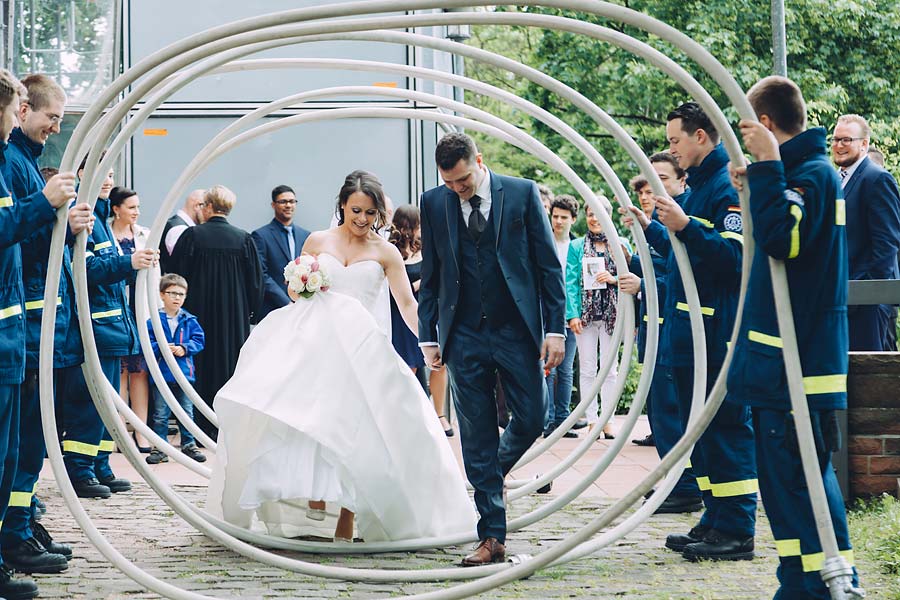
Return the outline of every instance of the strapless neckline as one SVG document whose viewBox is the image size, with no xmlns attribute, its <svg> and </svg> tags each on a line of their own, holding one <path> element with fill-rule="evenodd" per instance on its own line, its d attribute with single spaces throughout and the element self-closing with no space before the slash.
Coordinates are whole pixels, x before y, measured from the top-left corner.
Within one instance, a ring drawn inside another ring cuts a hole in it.
<svg viewBox="0 0 900 600">
<path fill-rule="evenodd" d="M 354 266 L 367 263 L 374 263 L 383 269 L 380 262 L 374 259 L 365 259 L 356 261 L 349 264 L 345 264 L 339 259 L 337 257 L 326 252 L 320 252 L 317 256 L 327 256 L 344 269 L 348 269 Z"/>
</svg>

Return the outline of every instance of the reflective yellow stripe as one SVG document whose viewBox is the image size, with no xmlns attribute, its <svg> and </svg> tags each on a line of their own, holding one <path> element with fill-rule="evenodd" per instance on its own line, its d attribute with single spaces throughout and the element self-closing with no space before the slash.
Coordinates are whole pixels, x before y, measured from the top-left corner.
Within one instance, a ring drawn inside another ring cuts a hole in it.
<svg viewBox="0 0 900 600">
<path fill-rule="evenodd" d="M 643 318 L 644 323 L 645 322 L 649 322 L 649 318 L 648 315 L 645 314 Z M 664 318 L 660 317 L 658 318 L 659 324 L 663 324 L 664 320 Z"/>
<path fill-rule="evenodd" d="M 788 258 L 795 258 L 799 255 L 800 247 L 800 233 L 799 226 L 803 216 L 802 210 L 797 204 L 791 204 L 790 211 L 791 215 L 795 217 L 795 223 L 791 231 L 791 240 Z"/>
<path fill-rule="evenodd" d="M 800 539 L 786 539 L 784 540 L 775 540 L 775 543 L 778 556 L 783 557 L 787 557 L 800 556 L 801 554 Z"/>
<path fill-rule="evenodd" d="M 31 504 L 31 499 L 33 494 L 30 492 L 11 492 L 8 507 L 29 507 Z"/>
<path fill-rule="evenodd" d="M 112 246 L 112 242 L 110 241 L 106 241 L 95 244 L 93 248 L 95 251 L 104 249 Z"/>
<path fill-rule="evenodd" d="M 725 231 L 720 233 L 721 237 L 725 239 L 732 239 L 737 241 L 743 245 L 744 240 L 743 235 L 738 233 L 729 231 Z"/>
<path fill-rule="evenodd" d="M 701 306 L 701 314 L 709 316 L 713 316 L 715 312 L 715 309 L 710 307 L 705 307 Z M 684 311 L 689 312 L 689 307 L 687 303 L 679 302 L 676 305 L 676 309 Z"/>
<path fill-rule="evenodd" d="M 37 481 L 36 481 L 33 487 L 32 493 L 34 494 L 37 491 L 39 482 Z"/>
<path fill-rule="evenodd" d="M 697 221 L 703 225 L 710 228 L 714 228 L 714 224 L 708 220 L 703 218 L 692 215 L 689 217 Z"/>
<path fill-rule="evenodd" d="M 715 483 L 711 484 L 711 490 L 714 497 L 729 497 L 756 493 L 758 490 L 758 479 L 743 480 L 724 483 Z"/>
<path fill-rule="evenodd" d="M 115 448 L 115 443 L 111 440 L 101 440 L 99 447 L 99 451 L 106 452 L 112 452 Z"/>
<path fill-rule="evenodd" d="M 94 319 L 104 318 L 105 317 L 118 316 L 122 314 L 122 309 L 114 309 L 112 310 L 93 313 L 90 316 Z"/>
<path fill-rule="evenodd" d="M 804 572 L 811 572 L 820 571 L 823 566 L 825 558 L 824 551 L 812 554 L 804 555 L 801 556 L 802 567 Z M 855 564 L 853 550 L 845 550 L 838 553 L 846 559 L 848 563 L 852 566 Z"/>
<path fill-rule="evenodd" d="M 22 308 L 20 304 L 16 304 L 2 309 L 0 309 L 0 320 L 22 314 Z"/>
<path fill-rule="evenodd" d="M 846 223 L 846 217 L 845 200 L 841 199 L 836 200 L 835 217 L 835 221 L 836 225 L 840 226 L 844 226 Z"/>
<path fill-rule="evenodd" d="M 63 452 L 70 452 L 89 456 L 96 457 L 99 449 L 99 446 L 89 444 L 70 440 L 63 440 Z"/>
<path fill-rule="evenodd" d="M 804 390 L 807 395 L 835 393 L 843 393 L 847 391 L 847 374 L 835 374 L 833 375 L 810 376 L 803 378 Z"/>
<path fill-rule="evenodd" d="M 709 478 L 705 476 L 700 477 L 696 477 L 696 480 L 699 490 L 704 491 L 712 489 Z"/>
<path fill-rule="evenodd" d="M 13 206 L 14 202 L 11 196 L 8 196 L 0 198 L 0 208 L 10 207 Z"/>
<path fill-rule="evenodd" d="M 690 460 L 689 459 L 686 463 L 685 468 L 687 469 L 692 467 L 692 464 Z"/>
<path fill-rule="evenodd" d="M 783 343 L 780 337 L 768 335 L 754 330 L 748 330 L 748 339 L 761 344 L 778 348 L 783 348 Z"/>
<path fill-rule="evenodd" d="M 25 307 L 26 311 L 40 309 L 44 308 L 44 300 L 43 299 L 39 300 L 30 301 L 25 303 Z M 62 300 L 61 296 L 57 296 L 56 305 L 58 306 L 62 305 Z"/>
</svg>

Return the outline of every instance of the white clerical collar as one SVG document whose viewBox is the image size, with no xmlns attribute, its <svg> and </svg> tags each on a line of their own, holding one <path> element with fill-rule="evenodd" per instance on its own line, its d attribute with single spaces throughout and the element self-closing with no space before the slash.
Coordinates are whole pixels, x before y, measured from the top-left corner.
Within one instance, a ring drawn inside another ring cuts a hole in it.
<svg viewBox="0 0 900 600">
<path fill-rule="evenodd" d="M 177 213 L 178 216 L 182 218 L 189 227 L 195 226 L 196 224 L 190 216 L 181 208 Z"/>
</svg>

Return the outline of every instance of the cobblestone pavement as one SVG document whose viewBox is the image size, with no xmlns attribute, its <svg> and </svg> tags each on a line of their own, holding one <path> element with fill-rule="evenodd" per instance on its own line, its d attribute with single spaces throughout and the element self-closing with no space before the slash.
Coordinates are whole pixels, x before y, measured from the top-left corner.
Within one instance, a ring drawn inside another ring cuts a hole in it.
<svg viewBox="0 0 900 600">
<path fill-rule="evenodd" d="M 95 523 L 121 553 L 154 575 L 180 587 L 223 598 L 384 598 L 430 591 L 450 584 L 367 584 L 308 578 L 258 564 L 224 549 L 191 528 L 163 504 L 146 485 L 136 484 L 134 491 L 105 500 L 84 501 Z M 687 515 L 652 517 L 617 545 L 591 557 L 535 574 L 530 579 L 510 584 L 480 597 L 515 598 L 753 599 L 771 598 L 775 588 L 774 571 L 777 563 L 767 522 L 761 513 L 757 540 L 758 556 L 753 562 L 688 564 L 679 555 L 661 548 L 665 533 L 689 529 L 694 517 Z M 81 599 L 158 598 L 107 564 L 99 552 L 90 546 L 57 494 L 47 484 L 42 495 L 51 510 L 42 521 L 58 540 L 75 545 L 75 556 L 66 572 L 56 576 L 36 576 L 42 598 Z M 539 553 L 595 517 L 609 500 L 583 498 L 537 525 L 509 536 L 508 547 L 511 553 Z M 424 569 L 453 566 L 468 549 L 458 547 L 409 553 L 325 557 L 299 554 L 295 557 L 324 564 L 372 568 Z M 511 517 L 548 502 L 549 496 L 533 496 L 516 501 L 511 510 Z M 180 485 L 175 488 L 191 502 L 203 503 L 205 487 Z M 875 581 L 869 576 L 865 582 L 870 598 L 880 598 Z M 863 573 L 872 573 L 863 562 Z"/>
</svg>

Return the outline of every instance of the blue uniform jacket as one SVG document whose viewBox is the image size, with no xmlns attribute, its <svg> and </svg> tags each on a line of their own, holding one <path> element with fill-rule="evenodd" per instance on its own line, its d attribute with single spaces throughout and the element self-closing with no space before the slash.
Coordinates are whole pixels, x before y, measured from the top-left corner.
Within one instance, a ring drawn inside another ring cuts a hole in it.
<svg viewBox="0 0 900 600">
<path fill-rule="evenodd" d="M 640 303 L 637 341 L 638 357 L 638 362 L 643 364 L 646 345 L 648 322 L 646 289 L 643 280 L 644 276 L 639 255 L 634 254 L 630 262 L 629 268 L 632 273 L 642 278 L 641 285 L 641 298 Z M 667 259 L 651 247 L 650 249 L 657 288 L 657 293 L 659 312 L 660 327 L 664 326 L 664 314 L 666 295 Z M 691 192 L 688 190 L 673 199 L 682 206 Z M 654 211 L 653 217 L 657 216 Z M 656 356 L 660 357 L 661 352 Z"/>
<path fill-rule="evenodd" d="M 121 357 L 140 353 L 139 341 L 135 319 L 128 305 L 126 288 L 127 282 L 133 282 L 134 272 L 131 263 L 131 256 L 120 255 L 108 223 L 109 212 L 109 199 L 98 199 L 94 211 L 96 217 L 92 233 L 87 242 L 87 273 L 92 325 L 100 357 Z"/>
<path fill-rule="evenodd" d="M 205 342 L 205 335 L 203 330 L 195 316 L 181 308 L 177 316 L 177 325 L 175 331 L 170 331 L 167 316 L 164 310 L 159 311 L 163 329 L 166 335 L 166 341 L 170 344 L 181 346 L 185 349 L 185 355 L 181 357 L 176 357 L 176 361 L 180 367 L 182 372 L 189 381 L 194 382 L 196 377 L 193 356 L 204 350 Z M 165 381 L 172 383 L 176 381 L 167 364 L 162 359 L 162 355 L 159 349 L 159 344 L 155 336 L 150 319 L 147 319 L 147 325 L 154 354 L 160 361 L 159 365 Z"/>
<path fill-rule="evenodd" d="M 38 369 L 41 323 L 44 301 L 43 302 L 53 225 L 48 223 L 21 242 L 22 264 L 22 276 L 25 293 L 26 325 L 26 369 Z M 64 245 L 62 264 L 57 301 L 53 362 L 54 369 L 80 365 L 83 361 L 83 353 L 79 329 L 75 311 L 74 287 L 71 268 L 72 257 L 69 246 Z M 33 198 L 40 198 L 43 202 L 47 201 L 42 192 L 45 183 L 38 166 L 37 160 L 43 150 L 43 145 L 33 142 L 18 127 L 11 133 L 5 161 L 0 167 L 4 179 L 11 188 L 13 198 L 18 202 Z"/>
<path fill-rule="evenodd" d="M 684 229 L 675 234 L 687 248 L 697 285 L 705 328 L 708 365 L 713 368 L 722 364 L 736 313 L 739 289 L 743 241 L 739 199 L 727 172 L 728 156 L 720 143 L 698 166 L 687 169 L 690 192 L 682 207 L 691 220 Z M 660 364 L 671 367 L 682 367 L 693 365 L 693 346 L 690 330 L 689 314 L 680 274 L 666 229 L 660 222 L 652 221 L 645 231 L 649 244 L 667 260 L 666 301 L 662 315 L 664 322 L 660 339 Z"/>
<path fill-rule="evenodd" d="M 729 400 L 745 404 L 786 411 L 790 410 L 779 329 L 777 325 L 768 256 L 785 261 L 792 308 L 808 403 L 812 410 L 846 409 L 846 377 L 848 365 L 847 293 L 848 271 L 844 202 L 839 181 L 826 153 L 826 130 L 815 127 L 782 144 L 780 149 L 782 160 L 757 162 L 748 167 L 751 211 L 754 221 L 753 236 L 759 248 L 753 261 L 741 329 L 728 379 Z"/>
<path fill-rule="evenodd" d="M 0 385 L 19 385 L 24 379 L 26 334 L 24 288 L 22 280 L 22 262 L 19 242 L 44 225 L 55 222 L 55 211 L 42 193 L 20 200 L 14 199 L 6 186 L 4 178 L 0 174 Z M 0 142 L 0 172 L 4 171 L 6 144 Z"/>
</svg>

